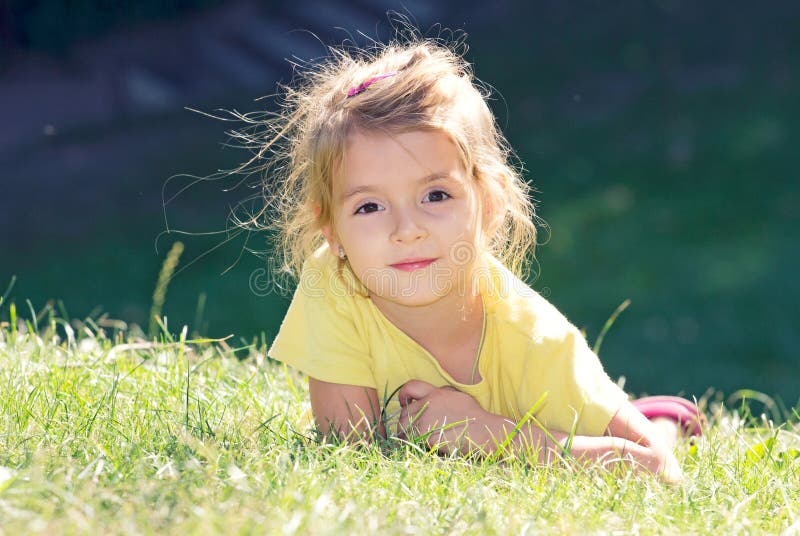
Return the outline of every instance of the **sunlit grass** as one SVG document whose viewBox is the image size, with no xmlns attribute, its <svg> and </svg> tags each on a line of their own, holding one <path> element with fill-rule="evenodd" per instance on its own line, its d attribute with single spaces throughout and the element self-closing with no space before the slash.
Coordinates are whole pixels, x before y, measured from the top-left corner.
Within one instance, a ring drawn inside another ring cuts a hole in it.
<svg viewBox="0 0 800 536">
<path fill-rule="evenodd" d="M 6 302 L 0 327 L 0 534 L 83 532 L 122 533 L 176 532 L 389 533 L 526 533 L 628 532 L 717 533 L 797 531 L 800 526 L 800 429 L 796 410 L 772 409 L 768 416 L 749 415 L 747 403 L 732 409 L 704 400 L 712 421 L 705 438 L 680 443 L 677 454 L 687 474 L 684 485 L 670 487 L 651 477 L 626 472 L 613 474 L 600 469 L 576 471 L 564 467 L 532 468 L 520 462 L 494 463 L 442 457 L 405 443 L 359 448 L 318 443 L 306 424 L 308 408 L 306 384 L 301 377 L 266 359 L 263 343 L 236 349 L 227 341 L 187 340 L 187 331 L 150 342 L 134 327 L 129 329 L 108 319 L 65 322 L 48 308 L 36 315 L 12 311 Z"/>
</svg>

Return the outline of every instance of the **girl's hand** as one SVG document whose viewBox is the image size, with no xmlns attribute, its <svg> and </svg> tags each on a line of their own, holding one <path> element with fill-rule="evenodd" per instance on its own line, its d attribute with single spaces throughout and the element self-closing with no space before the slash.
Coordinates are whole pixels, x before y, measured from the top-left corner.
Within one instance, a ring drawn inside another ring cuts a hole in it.
<svg viewBox="0 0 800 536">
<path fill-rule="evenodd" d="M 509 420 L 483 410 L 474 398 L 449 386 L 438 388 L 420 380 L 411 380 L 402 387 L 398 394 L 401 410 L 398 427 L 400 437 L 409 438 L 424 435 L 427 445 L 447 454 L 456 451 L 466 454 L 476 452 L 488 453 L 514 429 L 515 424 Z M 661 437 L 652 433 L 653 426 L 643 415 L 629 405 L 624 405 L 613 418 L 606 431 L 607 435 L 602 437 L 573 436 L 570 453 L 578 461 L 595 461 L 605 465 L 630 465 L 661 476 L 666 482 L 681 483 L 682 471 L 670 450 L 659 443 Z M 552 431 L 549 437 L 554 438 L 559 445 L 552 445 L 539 428 L 528 423 L 513 438 L 510 447 L 522 450 L 532 445 L 541 447 L 540 462 L 546 464 L 555 460 L 554 456 L 569 440 L 568 434 Z"/>
<path fill-rule="evenodd" d="M 494 416 L 482 409 L 474 398 L 450 386 L 436 388 L 431 384 L 418 380 L 411 380 L 402 387 L 398 394 L 401 410 L 398 425 L 399 435 L 402 439 L 426 435 L 426 444 L 431 448 L 436 448 L 446 454 L 457 450 L 465 454 L 476 450 L 482 446 L 483 441 L 477 440 L 477 436 L 482 436 L 486 430 L 484 424 Z"/>
<path fill-rule="evenodd" d="M 638 411 L 630 402 L 625 402 L 608 425 L 606 432 L 608 436 L 621 438 L 631 443 L 635 446 L 626 450 L 638 464 L 655 474 L 659 474 L 668 483 L 680 483 L 683 477 L 681 468 L 672 451 L 672 442 L 667 441 L 657 426 Z"/>
</svg>

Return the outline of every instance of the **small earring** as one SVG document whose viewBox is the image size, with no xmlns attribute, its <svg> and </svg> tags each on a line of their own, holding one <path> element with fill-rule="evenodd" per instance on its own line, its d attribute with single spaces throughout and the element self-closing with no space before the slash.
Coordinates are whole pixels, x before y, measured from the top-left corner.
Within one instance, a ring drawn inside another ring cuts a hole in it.
<svg viewBox="0 0 800 536">
<path fill-rule="evenodd" d="M 343 260 L 346 259 L 346 255 L 344 250 L 342 246 L 339 246 L 338 249 L 338 254 L 339 258 Z"/>
</svg>

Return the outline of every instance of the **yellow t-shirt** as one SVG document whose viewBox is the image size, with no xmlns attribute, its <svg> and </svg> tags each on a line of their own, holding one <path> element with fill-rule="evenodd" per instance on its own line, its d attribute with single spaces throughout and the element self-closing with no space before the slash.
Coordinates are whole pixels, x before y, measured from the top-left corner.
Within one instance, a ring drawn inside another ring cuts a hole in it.
<svg viewBox="0 0 800 536">
<path fill-rule="evenodd" d="M 552 305 L 518 278 L 489 253 L 485 255 L 478 282 L 484 309 L 484 327 L 478 362 L 481 381 L 475 385 L 456 382 L 423 347 L 387 319 L 368 297 L 348 289 L 347 278 L 356 279 L 346 268 L 337 272 L 338 260 L 325 244 L 305 262 L 299 283 L 278 334 L 268 352 L 269 357 L 285 363 L 321 381 L 375 388 L 382 404 L 393 394 L 384 408 L 392 430 L 400 409 L 395 390 L 409 380 L 416 379 L 438 386 L 450 385 L 474 397 L 483 409 L 518 422 L 544 394 L 544 401 L 534 415 L 548 429 L 569 432 L 577 419 L 576 434 L 600 437 L 626 397 L 625 393 L 611 380 L 579 331 Z"/>
</svg>

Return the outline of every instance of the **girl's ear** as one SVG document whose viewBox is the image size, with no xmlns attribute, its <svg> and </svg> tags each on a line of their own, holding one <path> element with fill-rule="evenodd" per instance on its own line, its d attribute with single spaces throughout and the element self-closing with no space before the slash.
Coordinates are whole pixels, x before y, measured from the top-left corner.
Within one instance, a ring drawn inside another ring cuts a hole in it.
<svg viewBox="0 0 800 536">
<path fill-rule="evenodd" d="M 502 222 L 499 217 L 498 211 L 496 211 L 493 203 L 487 203 L 487 207 L 485 213 L 485 227 L 489 236 L 493 236 L 497 231 L 499 227 Z"/>
<path fill-rule="evenodd" d="M 334 252 L 338 251 L 339 244 L 332 230 L 330 225 L 326 225 L 321 227 L 321 231 L 323 234 L 326 240 L 329 245 L 330 250 Z"/>
<path fill-rule="evenodd" d="M 332 231 L 330 224 L 321 227 L 321 231 L 329 245 L 330 250 L 335 252 L 338 251 L 338 247 L 339 245 Z M 315 217 L 319 218 L 321 212 L 321 208 L 319 204 L 314 204 L 313 210 L 314 210 Z"/>
<path fill-rule="evenodd" d="M 487 238 L 493 235 L 496 230 L 496 211 L 495 209 L 496 201 L 485 185 L 479 185 L 478 192 L 481 198 L 480 200 L 482 223 L 481 221 L 482 231 Z"/>
<path fill-rule="evenodd" d="M 500 228 L 505 220 L 507 211 L 506 184 L 505 177 L 499 177 L 490 185 L 482 185 L 484 196 L 484 210 L 483 212 L 485 229 L 489 237 L 493 236 Z"/>
<path fill-rule="evenodd" d="M 336 255 L 338 255 L 340 245 L 336 239 L 329 225 L 326 225 L 321 228 L 323 234 L 329 246 L 329 250 Z"/>
<path fill-rule="evenodd" d="M 332 250 L 333 250 L 334 246 L 335 246 L 334 242 L 335 240 L 332 233 L 330 226 L 331 225 L 326 225 L 321 228 L 321 230 L 326 240 L 329 244 Z"/>
</svg>

